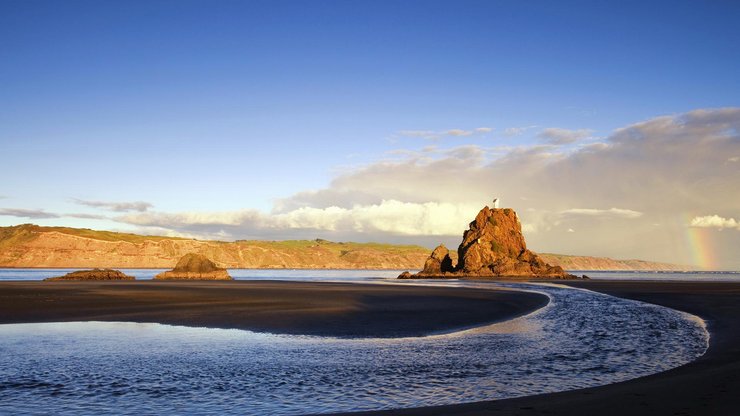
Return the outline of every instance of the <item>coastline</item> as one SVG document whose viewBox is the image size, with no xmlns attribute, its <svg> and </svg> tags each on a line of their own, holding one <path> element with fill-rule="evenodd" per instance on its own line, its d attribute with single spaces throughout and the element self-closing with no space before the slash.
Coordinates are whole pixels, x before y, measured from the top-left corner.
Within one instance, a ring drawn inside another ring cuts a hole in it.
<svg viewBox="0 0 740 416">
<path fill-rule="evenodd" d="M 87 321 L 114 321 L 155 322 L 164 324 L 236 329 L 285 334 L 348 337 L 396 337 L 421 336 L 496 323 L 528 314 L 546 305 L 550 300 L 542 294 L 515 291 L 372 284 L 281 281 L 144 281 L 76 282 L 0 281 L 0 324 L 15 323 Z"/>
<path fill-rule="evenodd" d="M 740 324 L 740 282 L 711 282 L 641 281 L 618 280 L 608 281 L 589 280 L 585 281 L 550 281 L 552 282 L 659 305 L 696 315 L 706 321 L 711 337 L 707 352 L 696 360 L 680 367 L 632 380 L 598 387 L 508 399 L 443 406 L 351 413 L 355 415 L 524 415 L 722 415 L 736 414 L 740 403 L 737 393 L 740 389 L 740 331 L 735 330 Z"/>
</svg>

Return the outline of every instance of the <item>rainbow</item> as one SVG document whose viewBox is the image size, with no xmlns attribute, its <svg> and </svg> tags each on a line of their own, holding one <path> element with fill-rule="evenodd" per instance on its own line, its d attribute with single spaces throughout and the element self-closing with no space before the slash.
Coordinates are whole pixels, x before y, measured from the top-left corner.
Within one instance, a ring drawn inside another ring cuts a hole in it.
<svg viewBox="0 0 740 416">
<path fill-rule="evenodd" d="M 704 269 L 713 270 L 716 266 L 715 252 L 711 235 L 712 230 L 703 228 L 689 226 L 692 217 L 687 214 L 685 223 L 686 231 L 686 240 L 694 264 Z"/>
</svg>

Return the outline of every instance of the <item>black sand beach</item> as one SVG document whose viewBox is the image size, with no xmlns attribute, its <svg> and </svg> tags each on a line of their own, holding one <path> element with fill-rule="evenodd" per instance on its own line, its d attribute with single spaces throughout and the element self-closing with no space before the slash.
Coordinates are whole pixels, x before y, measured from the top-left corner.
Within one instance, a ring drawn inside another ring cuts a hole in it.
<svg viewBox="0 0 740 416">
<path fill-rule="evenodd" d="M 275 333 L 354 337 L 384 337 L 419 336 L 502 321 L 531 312 L 547 304 L 548 298 L 540 294 L 506 291 L 342 283 L 323 283 L 272 281 L 237 281 L 229 282 L 195 281 L 35 282 L 0 282 L 0 323 L 62 322 L 67 321 L 131 321 L 220 328 L 234 328 Z"/>
<path fill-rule="evenodd" d="M 389 415 L 620 415 L 738 415 L 740 411 L 740 283 L 706 282 L 580 281 L 559 282 L 560 283 L 669 307 L 694 314 L 706 320 L 711 334 L 710 346 L 706 354 L 693 362 L 675 369 L 630 381 L 592 388 L 489 402 L 377 412 L 355 413 L 360 414 Z"/>
<path fill-rule="evenodd" d="M 90 320 L 150 322 L 245 329 L 283 333 L 348 336 L 411 336 L 504 320 L 524 314 L 546 304 L 546 298 L 536 294 L 431 287 L 266 281 L 238 282 L 0 282 L 0 323 Z M 665 306 L 695 314 L 707 320 L 711 334 L 710 348 L 703 357 L 682 367 L 634 380 L 600 387 L 512 399 L 458 405 L 359 413 L 381 415 L 735 415 L 740 403 L 740 283 L 607 281 L 557 281 L 568 285 Z"/>
</svg>

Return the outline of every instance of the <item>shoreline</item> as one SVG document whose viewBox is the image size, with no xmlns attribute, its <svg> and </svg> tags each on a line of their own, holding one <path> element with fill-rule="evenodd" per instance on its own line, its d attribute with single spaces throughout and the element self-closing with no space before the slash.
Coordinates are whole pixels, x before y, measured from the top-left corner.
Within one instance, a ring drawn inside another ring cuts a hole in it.
<svg viewBox="0 0 740 416">
<path fill-rule="evenodd" d="M 386 416 L 395 415 L 543 415 L 604 415 L 608 416 L 639 415 L 734 415 L 740 406 L 740 345 L 740 331 L 736 330 L 740 324 L 740 282 L 652 281 L 600 280 L 551 282 L 659 305 L 698 316 L 706 322 L 710 335 L 709 347 L 704 355 L 689 363 L 670 370 L 623 382 L 589 388 L 515 398 L 451 405 L 350 413 L 355 416 L 362 415 Z"/>
<path fill-rule="evenodd" d="M 497 323 L 528 314 L 547 305 L 550 298 L 541 294 L 519 291 L 419 286 L 262 280 L 228 281 L 141 281 L 63 281 L 53 282 L 31 281 L 0 281 L 0 324 L 46 322 L 107 321 L 154 322 L 163 324 L 248 330 L 280 334 L 367 338 L 418 337 Z"/>
<path fill-rule="evenodd" d="M 581 274 L 590 272 L 595 273 L 645 273 L 668 274 L 674 273 L 679 274 L 699 274 L 706 273 L 710 274 L 721 273 L 740 274 L 740 270 L 729 270 L 671 269 L 567 269 L 564 271 L 575 274 Z M 320 271 L 324 270 L 335 271 L 352 271 L 356 270 L 365 271 L 401 271 L 418 272 L 422 269 L 400 268 L 359 268 L 355 267 L 351 268 L 315 267 L 297 267 L 293 268 L 281 267 L 226 267 L 227 270 L 313 270 Z M 172 266 L 164 267 L 117 266 L 109 266 L 104 266 L 40 266 L 36 267 L 26 266 L 0 266 L 0 270 L 6 269 L 11 270 L 21 269 L 38 270 L 86 270 L 98 268 L 109 269 L 127 269 L 131 270 L 140 269 L 163 270 L 170 270 Z M 523 277 L 527 279 L 531 279 L 531 277 Z M 428 277 L 418 279 L 422 280 Z M 495 277 L 494 280 L 501 277 Z"/>
<path fill-rule="evenodd" d="M 23 267 L 1 266 L 0 270 L 83 270 L 102 269 L 125 270 L 171 270 L 173 266 L 163 267 L 134 267 L 130 266 L 120 267 L 113 266 L 97 267 L 49 267 L 45 266 L 41 267 Z M 286 271 L 290 270 L 323 271 L 382 271 L 386 272 L 393 271 L 404 271 L 409 269 L 385 268 L 329 268 L 325 267 L 309 268 L 283 268 L 279 267 L 259 268 L 236 268 L 226 267 L 226 270 L 241 270 Z M 139 279 L 142 280 L 149 280 L 147 279 Z"/>
</svg>

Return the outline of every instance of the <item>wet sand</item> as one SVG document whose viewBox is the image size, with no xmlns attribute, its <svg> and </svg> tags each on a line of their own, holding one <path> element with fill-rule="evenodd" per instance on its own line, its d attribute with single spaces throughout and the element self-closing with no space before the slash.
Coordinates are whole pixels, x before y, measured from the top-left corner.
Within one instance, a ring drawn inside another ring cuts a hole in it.
<svg viewBox="0 0 740 416">
<path fill-rule="evenodd" d="M 67 321 L 131 321 L 220 328 L 236 328 L 262 332 L 351 337 L 386 337 L 419 336 L 498 322 L 526 314 L 547 304 L 549 298 L 539 294 L 505 291 L 409 286 L 402 286 L 344 283 L 323 283 L 276 281 L 241 281 L 221 282 L 203 281 L 47 282 L 17 282 L 0 282 L 0 323 L 62 322 Z"/>
<path fill-rule="evenodd" d="M 691 313 L 706 320 L 711 335 L 710 346 L 706 354 L 693 362 L 672 370 L 633 380 L 599 387 L 511 399 L 457 405 L 362 413 L 377 415 L 598 415 L 740 415 L 740 283 L 708 282 L 650 282 L 628 281 L 569 281 L 560 283 L 669 307 Z"/>
</svg>

